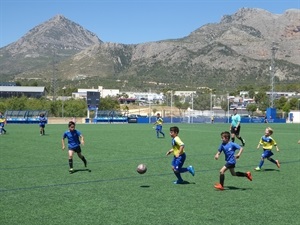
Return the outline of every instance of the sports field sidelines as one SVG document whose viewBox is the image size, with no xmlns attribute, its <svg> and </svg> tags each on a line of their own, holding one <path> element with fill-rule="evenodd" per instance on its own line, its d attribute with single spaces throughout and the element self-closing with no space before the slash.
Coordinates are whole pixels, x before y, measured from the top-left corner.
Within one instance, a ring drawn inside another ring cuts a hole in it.
<svg viewBox="0 0 300 225">
<path fill-rule="evenodd" d="M 299 139 L 299 124 L 269 124 L 274 130 L 274 136 L 280 149 L 279 153 L 275 152 L 275 158 L 281 161 L 281 169 L 266 161 L 263 171 L 257 172 L 253 170 L 259 162 L 261 150 L 255 150 L 259 139 L 263 134 L 266 124 L 243 124 L 241 134 L 246 140 L 245 151 L 237 165 L 237 171 L 249 170 L 254 174 L 252 183 L 246 179 L 233 177 L 227 172 L 225 185 L 229 189 L 223 192 L 214 190 L 213 186 L 218 180 L 218 171 L 224 164 L 224 155 L 217 161 L 213 159 L 220 141 L 220 132 L 229 129 L 228 124 L 176 124 L 181 129 L 179 135 L 185 143 L 187 155 L 186 166 L 192 164 L 196 171 L 195 178 L 185 173 L 182 177 L 191 184 L 185 185 L 175 185 L 171 182 L 176 179 L 170 169 L 171 156 L 166 157 L 165 152 L 171 148 L 168 132 L 169 124 L 164 125 L 165 138 L 157 139 L 151 124 L 116 124 L 106 125 L 82 124 L 75 127 L 85 135 L 86 144 L 81 148 L 88 161 L 88 167 L 92 172 L 85 171 L 82 162 L 75 156 L 73 168 L 81 170 L 70 175 L 68 171 L 67 152 L 61 151 L 61 136 L 67 125 L 46 125 L 46 136 L 39 136 L 39 129 L 37 125 L 7 125 L 8 134 L 0 137 L 1 147 L 0 170 L 1 180 L 0 184 L 1 206 L 0 224 L 169 224 L 265 224 L 263 218 L 267 216 L 270 223 L 277 224 L 296 224 L 299 219 L 297 202 L 294 197 L 299 195 L 299 171 L 300 145 L 296 144 Z M 147 163 L 148 169 L 147 174 L 141 175 L 134 170 L 139 163 Z M 174 213 L 177 204 L 181 213 Z"/>
</svg>

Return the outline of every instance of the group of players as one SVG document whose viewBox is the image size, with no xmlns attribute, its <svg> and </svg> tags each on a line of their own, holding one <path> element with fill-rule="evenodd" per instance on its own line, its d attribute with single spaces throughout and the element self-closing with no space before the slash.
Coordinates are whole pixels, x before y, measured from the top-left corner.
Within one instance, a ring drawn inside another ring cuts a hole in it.
<svg viewBox="0 0 300 225">
<path fill-rule="evenodd" d="M 241 124 L 241 118 L 239 114 L 237 114 L 237 109 L 235 108 L 231 117 L 230 132 L 226 131 L 221 133 L 221 139 L 222 141 L 214 158 L 217 160 L 223 151 L 226 163 L 220 170 L 219 181 L 214 187 L 219 190 L 224 190 L 225 173 L 228 169 L 232 176 L 245 177 L 252 182 L 252 176 L 250 171 L 244 172 L 235 171 L 236 160 L 240 157 L 243 151 L 243 147 L 245 146 L 245 140 L 240 136 Z M 181 173 L 189 172 L 193 177 L 195 174 L 194 166 L 183 167 L 186 159 L 186 154 L 184 148 L 185 145 L 178 135 L 179 133 L 179 129 L 176 125 L 170 128 L 170 135 L 172 139 L 172 148 L 166 152 L 166 156 L 173 154 L 172 164 L 172 169 L 177 179 L 173 184 L 182 184 L 186 182 L 181 178 Z M 73 164 L 73 157 L 74 153 L 77 153 L 78 157 L 82 160 L 85 166 L 87 166 L 87 161 L 81 153 L 81 149 L 80 144 L 84 144 L 84 138 L 81 132 L 75 129 L 75 122 L 70 121 L 68 125 L 68 130 L 63 134 L 62 141 L 62 149 L 65 150 L 65 139 L 68 138 L 69 160 L 69 172 L 74 173 Z M 260 139 L 257 148 L 263 147 L 263 152 L 258 167 L 255 168 L 256 171 L 260 171 L 266 158 L 273 163 L 280 169 L 280 164 L 278 160 L 274 160 L 272 157 L 273 154 L 272 149 L 274 145 L 277 151 L 279 151 L 276 141 L 271 136 L 273 132 L 272 128 L 269 127 L 265 129 L 265 134 Z M 157 113 L 156 122 L 154 123 L 157 137 L 161 134 L 164 139 L 165 135 L 162 130 L 163 120 L 159 113 Z M 41 134 L 44 134 L 44 125 L 42 115 L 40 124 L 41 130 Z M 241 145 L 235 144 L 235 137 L 241 141 Z M 234 153 L 238 150 L 237 154 Z"/>
<path fill-rule="evenodd" d="M 240 157 L 243 151 L 243 147 L 245 146 L 245 140 L 240 136 L 241 122 L 241 118 L 239 114 L 237 114 L 237 110 L 238 109 L 234 108 L 232 118 L 231 116 L 230 132 L 226 131 L 221 133 L 221 139 L 222 141 L 214 158 L 217 160 L 223 151 L 225 158 L 226 164 L 220 169 L 219 182 L 220 183 L 216 183 L 214 187 L 219 190 L 224 190 L 225 173 L 228 169 L 232 176 L 245 177 L 252 182 L 252 175 L 250 171 L 245 172 L 241 172 L 235 171 L 236 160 Z M 183 184 L 185 181 L 181 178 L 181 173 L 190 172 L 194 177 L 195 173 L 193 166 L 183 167 L 186 158 L 186 154 L 184 150 L 184 144 L 178 135 L 179 133 L 179 128 L 175 126 L 170 128 L 170 135 L 172 139 L 172 148 L 165 155 L 169 155 L 173 152 L 172 169 L 177 179 L 173 184 Z M 264 163 L 264 160 L 267 159 L 271 162 L 275 164 L 280 169 L 280 164 L 278 160 L 274 160 L 271 156 L 273 155 L 272 149 L 274 145 L 277 151 L 279 151 L 276 141 L 271 136 L 273 132 L 272 128 L 269 127 L 265 129 L 265 134 L 261 137 L 257 148 L 263 147 L 263 152 L 258 167 L 255 168 L 256 171 L 260 171 Z M 160 133 L 165 136 L 162 130 L 163 119 L 161 118 L 159 112 L 157 115 L 157 119 L 155 123 L 156 127 L 156 132 L 158 138 Z M 241 141 L 241 145 L 235 144 L 235 137 Z M 234 153 L 238 150 L 237 154 Z"/>
<path fill-rule="evenodd" d="M 224 190 L 225 171 L 229 170 L 232 176 L 245 177 L 252 182 L 252 176 L 250 171 L 246 172 L 235 172 L 236 159 L 240 157 L 243 151 L 243 147 L 245 146 L 245 140 L 240 136 L 241 122 L 241 118 L 239 114 L 237 114 L 237 109 L 235 108 L 231 117 L 230 132 L 226 131 L 221 133 L 221 139 L 222 141 L 214 158 L 217 160 L 223 151 L 226 163 L 220 170 L 219 181 L 214 187 L 219 190 Z M 184 148 L 185 145 L 178 135 L 179 133 L 179 129 L 176 125 L 170 128 L 170 135 L 172 139 L 172 148 L 166 152 L 166 156 L 173 154 L 172 164 L 172 169 L 177 179 L 173 184 L 183 184 L 185 181 L 181 178 L 181 173 L 189 172 L 193 177 L 195 174 L 194 166 L 183 167 L 186 158 L 186 154 Z M 81 153 L 81 149 L 80 145 L 84 143 L 84 138 L 81 132 L 75 129 L 75 122 L 71 120 L 68 124 L 68 130 L 64 132 L 62 139 L 62 149 L 65 150 L 65 139 L 68 138 L 69 172 L 74 173 L 73 164 L 73 156 L 76 152 L 78 156 L 83 162 L 85 167 L 87 166 L 87 161 Z M 280 162 L 272 158 L 273 154 L 272 149 L 274 145 L 277 151 L 279 151 L 276 141 L 271 136 L 273 132 L 272 128 L 268 127 L 265 130 L 265 134 L 260 139 L 257 148 L 263 147 L 263 152 L 259 164 L 255 169 L 256 171 L 260 171 L 266 159 L 275 164 L 280 169 Z M 164 139 L 165 135 L 162 130 L 163 120 L 159 113 L 157 113 L 156 122 L 154 122 L 157 139 L 161 133 Z M 48 122 L 43 113 L 39 115 L 40 136 L 45 135 L 45 124 Z M 0 134 L 7 132 L 4 128 L 6 120 L 2 113 L 0 111 Z M 241 145 L 235 144 L 235 137 L 241 141 Z M 235 155 L 236 149 L 239 152 Z M 300 145 L 300 140 L 298 142 Z"/>
</svg>

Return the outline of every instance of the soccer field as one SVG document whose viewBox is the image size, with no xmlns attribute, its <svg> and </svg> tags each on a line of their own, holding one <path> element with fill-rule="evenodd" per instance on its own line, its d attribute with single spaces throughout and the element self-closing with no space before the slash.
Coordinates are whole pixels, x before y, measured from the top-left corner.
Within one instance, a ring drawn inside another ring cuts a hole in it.
<svg viewBox="0 0 300 225">
<path fill-rule="evenodd" d="M 171 124 L 165 124 L 163 128 L 167 138 L 157 138 L 152 124 L 77 124 L 76 129 L 81 131 L 85 138 L 85 144 L 82 148 L 82 153 L 88 161 L 88 168 L 91 172 L 85 169 L 81 160 L 75 154 L 74 159 L 75 173 L 69 174 L 67 150 L 62 151 L 61 146 L 62 133 L 67 129 L 67 125 L 45 125 L 46 136 L 40 136 L 38 125 L 9 125 L 5 127 L 8 133 L 0 136 L 1 155 L 0 160 L 0 224 L 7 225 L 72 225 L 77 224 L 94 225 L 99 224 L 158 225 L 215 224 L 246 225 L 275 224 L 281 225 L 290 224 L 299 224 L 300 146 L 297 142 L 300 138 L 300 129 L 299 124 L 242 124 L 241 135 L 246 141 L 244 151 L 236 166 L 236 171 L 251 171 L 253 176 L 252 182 L 244 178 L 231 176 L 228 170 L 225 175 L 225 191 L 214 190 L 214 183 L 219 182 L 219 170 L 225 164 L 224 155 L 220 156 L 219 160 L 214 160 L 214 156 L 221 142 L 220 133 L 229 129 L 229 124 L 174 124 L 180 128 L 179 136 L 184 143 L 187 156 L 185 166 L 193 165 L 196 172 L 194 177 L 187 173 L 181 175 L 188 184 L 178 185 L 172 183 L 176 179 L 171 169 L 172 156 L 164 155 L 171 147 L 171 139 L 168 131 Z M 261 172 L 254 171 L 260 160 L 262 149 L 255 149 L 267 125 L 274 129 L 273 137 L 277 142 L 280 152 L 274 151 L 274 159 L 281 161 L 281 169 L 266 160 Z M 141 163 L 145 163 L 149 170 L 143 175 L 136 173 L 136 166 Z"/>
</svg>

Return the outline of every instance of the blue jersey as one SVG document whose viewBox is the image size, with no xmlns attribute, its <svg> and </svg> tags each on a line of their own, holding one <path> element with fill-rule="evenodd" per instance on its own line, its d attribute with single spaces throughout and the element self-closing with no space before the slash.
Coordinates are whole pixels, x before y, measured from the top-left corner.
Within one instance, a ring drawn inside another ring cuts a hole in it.
<svg viewBox="0 0 300 225">
<path fill-rule="evenodd" d="M 73 131 L 68 130 L 66 131 L 65 131 L 63 135 L 63 139 L 67 138 L 68 140 L 68 147 L 69 149 L 73 149 L 79 146 L 80 146 L 80 139 L 79 139 L 81 135 L 81 132 L 77 130 L 73 130 Z"/>
<path fill-rule="evenodd" d="M 47 120 L 44 116 L 40 116 L 39 119 L 39 125 L 41 126 L 45 126 L 46 122 L 47 124 Z"/>
<path fill-rule="evenodd" d="M 225 161 L 230 164 L 236 164 L 235 153 L 235 151 L 240 149 L 241 147 L 237 144 L 233 142 L 230 142 L 226 143 L 222 143 L 219 147 L 218 151 L 221 153 L 223 151 L 225 155 Z"/>
</svg>

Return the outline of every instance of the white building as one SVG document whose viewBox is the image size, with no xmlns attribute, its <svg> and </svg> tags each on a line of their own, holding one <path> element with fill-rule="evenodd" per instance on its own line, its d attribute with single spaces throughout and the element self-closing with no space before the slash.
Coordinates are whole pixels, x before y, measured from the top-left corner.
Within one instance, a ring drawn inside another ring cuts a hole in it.
<svg viewBox="0 0 300 225">
<path fill-rule="evenodd" d="M 78 91 L 73 93 L 72 92 L 72 97 L 76 99 L 83 99 L 87 97 L 87 92 L 100 92 L 100 97 L 103 98 L 107 97 L 108 96 L 116 96 L 120 93 L 119 90 L 120 89 L 103 89 L 103 86 L 98 86 L 98 88 L 97 89 L 91 88 L 93 89 L 78 89 Z"/>
<path fill-rule="evenodd" d="M 192 95 L 192 94 L 195 95 L 196 93 L 196 91 L 175 91 L 174 94 L 176 96 L 188 97 Z"/>
</svg>

